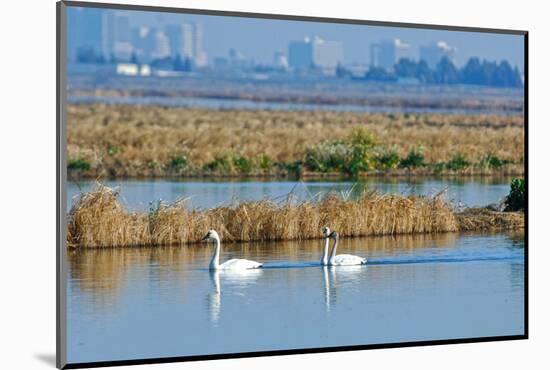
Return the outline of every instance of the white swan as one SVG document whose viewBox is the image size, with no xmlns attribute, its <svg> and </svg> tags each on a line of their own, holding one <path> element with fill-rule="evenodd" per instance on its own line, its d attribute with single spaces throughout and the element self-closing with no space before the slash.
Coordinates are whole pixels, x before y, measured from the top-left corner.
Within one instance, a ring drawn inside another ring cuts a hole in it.
<svg viewBox="0 0 550 370">
<path fill-rule="evenodd" d="M 328 260 L 328 266 L 341 266 L 362 265 L 367 264 L 367 259 L 362 257 L 346 254 L 336 255 L 337 243 L 338 243 L 339 235 L 335 230 L 329 236 L 330 239 L 331 237 L 334 241 L 333 247 L 330 256 Z"/>
<path fill-rule="evenodd" d="M 244 259 L 232 259 L 225 262 L 221 264 L 219 263 L 221 246 L 220 245 L 220 238 L 218 234 L 215 230 L 211 229 L 208 232 L 202 240 L 205 241 L 213 241 L 215 246 L 214 252 L 211 260 L 209 266 L 209 270 L 234 270 L 253 269 L 262 267 L 262 264 L 257 262 Z"/>
<path fill-rule="evenodd" d="M 322 231 L 323 235 L 325 238 L 325 242 L 322 257 L 320 263 L 323 267 L 328 265 L 328 255 L 329 243 L 330 229 L 327 227 L 323 227 Z"/>
</svg>

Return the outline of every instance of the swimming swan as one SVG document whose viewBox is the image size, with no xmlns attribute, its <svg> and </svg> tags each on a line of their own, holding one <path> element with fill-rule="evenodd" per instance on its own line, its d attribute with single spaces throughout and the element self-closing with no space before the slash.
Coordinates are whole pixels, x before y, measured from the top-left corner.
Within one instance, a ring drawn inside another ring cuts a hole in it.
<svg viewBox="0 0 550 370">
<path fill-rule="evenodd" d="M 327 266 L 328 264 L 328 256 L 329 242 L 329 238 L 331 233 L 329 228 L 327 227 L 323 227 L 322 231 L 323 235 L 325 238 L 325 242 L 322 257 L 320 262 L 321 266 Z"/>
<path fill-rule="evenodd" d="M 244 259 L 232 259 L 225 262 L 221 264 L 219 263 L 221 246 L 220 245 L 220 238 L 218 234 L 215 230 L 211 229 L 208 232 L 202 240 L 205 241 L 210 241 L 214 242 L 215 247 L 213 255 L 209 265 L 209 270 L 232 270 L 253 269 L 262 267 L 262 264 L 257 262 Z"/>
<path fill-rule="evenodd" d="M 328 266 L 341 266 L 362 265 L 367 264 L 367 259 L 357 256 L 346 254 L 336 255 L 337 243 L 338 243 L 339 235 L 335 230 L 329 236 L 330 239 L 331 237 L 334 241 L 333 247 L 328 261 Z"/>
</svg>

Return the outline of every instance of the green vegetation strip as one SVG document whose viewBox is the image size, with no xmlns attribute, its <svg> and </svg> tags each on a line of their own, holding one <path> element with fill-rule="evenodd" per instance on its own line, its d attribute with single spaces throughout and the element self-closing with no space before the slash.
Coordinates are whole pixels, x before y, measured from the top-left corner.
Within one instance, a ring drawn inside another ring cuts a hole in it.
<svg viewBox="0 0 550 370">
<path fill-rule="evenodd" d="M 428 163 L 425 158 L 425 149 L 421 146 L 411 149 L 405 157 L 400 157 L 396 147 L 378 144 L 375 136 L 366 129 L 357 128 L 350 135 L 342 139 L 328 140 L 318 145 L 308 148 L 303 159 L 292 162 L 277 162 L 264 153 L 252 158 L 231 151 L 203 165 L 194 166 L 190 161 L 185 153 L 176 154 L 165 164 L 152 161 L 147 164 L 150 169 L 158 168 L 163 169 L 170 175 L 197 176 L 235 176 L 258 175 L 277 175 L 290 176 L 300 175 L 307 171 L 313 174 L 323 174 L 332 173 L 354 177 L 371 172 L 394 173 L 400 170 L 405 170 L 413 173 L 418 170 L 423 174 L 430 173 L 437 174 L 452 173 L 456 174 L 465 173 L 478 173 L 498 171 L 509 165 L 517 164 L 511 159 L 500 158 L 495 155 L 488 153 L 475 163 L 468 161 L 463 153 L 456 153 L 450 160 L 443 162 Z M 81 158 L 68 160 L 68 170 L 74 174 L 86 177 L 86 172 L 92 169 L 92 164 Z M 122 151 L 118 146 L 109 145 L 107 151 L 109 156 L 115 156 Z"/>
</svg>

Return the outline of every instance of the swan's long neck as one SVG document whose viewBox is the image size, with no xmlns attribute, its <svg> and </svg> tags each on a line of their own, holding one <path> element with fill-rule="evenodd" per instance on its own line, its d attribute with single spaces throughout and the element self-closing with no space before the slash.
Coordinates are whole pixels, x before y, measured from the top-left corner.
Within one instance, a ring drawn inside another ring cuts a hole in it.
<svg viewBox="0 0 550 370">
<path fill-rule="evenodd" d="M 219 238 L 215 238 L 214 245 L 215 245 L 214 252 L 211 259 L 210 263 L 209 268 L 213 270 L 217 269 L 219 265 L 220 253 L 221 246 L 220 245 L 220 240 Z"/>
<path fill-rule="evenodd" d="M 328 260 L 329 265 L 333 263 L 336 255 L 337 246 L 338 242 L 338 236 L 335 236 L 334 238 L 334 242 L 330 256 L 329 261 Z"/>
<path fill-rule="evenodd" d="M 328 258 L 329 240 L 330 242 L 329 236 L 325 237 L 325 241 L 322 258 L 321 259 L 321 265 L 327 265 L 328 259 Z"/>
</svg>

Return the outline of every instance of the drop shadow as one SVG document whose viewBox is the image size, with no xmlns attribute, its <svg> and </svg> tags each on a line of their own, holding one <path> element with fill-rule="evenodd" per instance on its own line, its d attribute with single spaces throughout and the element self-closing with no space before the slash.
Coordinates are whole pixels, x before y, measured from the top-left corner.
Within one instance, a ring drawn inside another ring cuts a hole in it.
<svg viewBox="0 0 550 370">
<path fill-rule="evenodd" d="M 38 354 L 34 354 L 34 357 L 44 363 L 53 367 L 56 367 L 56 355 L 52 353 L 42 353 Z"/>
</svg>

